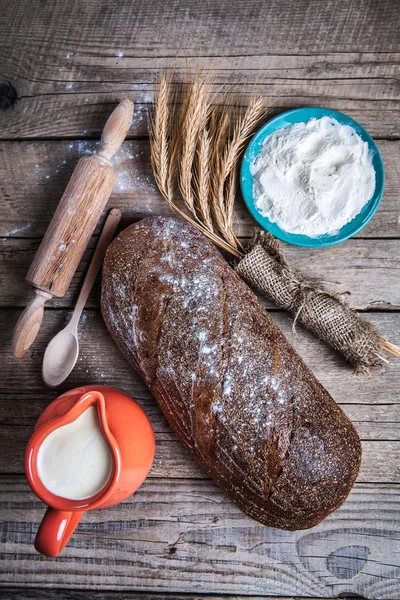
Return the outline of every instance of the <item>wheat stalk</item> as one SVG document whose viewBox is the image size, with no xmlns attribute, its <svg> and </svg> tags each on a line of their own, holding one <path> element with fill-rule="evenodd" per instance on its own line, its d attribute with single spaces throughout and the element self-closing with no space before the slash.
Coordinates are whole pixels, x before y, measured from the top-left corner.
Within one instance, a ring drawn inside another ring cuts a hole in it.
<svg viewBox="0 0 400 600">
<path fill-rule="evenodd" d="M 381 347 L 388 352 L 396 356 L 396 357 L 400 357 L 400 347 L 393 344 L 389 342 L 385 339 L 384 338 L 379 342 Z"/>
<path fill-rule="evenodd" d="M 243 148 L 245 143 L 267 111 L 267 106 L 266 102 L 263 98 L 256 96 L 258 97 L 251 97 L 248 105 L 243 116 L 239 116 L 236 121 L 232 139 L 226 151 L 222 161 L 223 165 L 223 175 L 226 177 L 235 165 L 237 161 L 238 156 Z"/>
<path fill-rule="evenodd" d="M 224 237 L 225 225 L 225 214 L 224 199 L 218 193 L 220 164 L 222 155 L 229 136 L 231 116 L 229 112 L 225 111 L 222 115 L 218 113 L 218 109 L 214 108 L 211 114 L 210 121 L 211 143 L 212 143 L 211 160 L 212 167 L 210 181 L 210 194 L 211 212 L 215 226 L 215 230 L 220 232 Z"/>
<path fill-rule="evenodd" d="M 173 175 L 169 149 L 169 130 L 170 124 L 169 103 L 172 74 L 161 75 L 155 94 L 153 114 L 149 120 L 150 126 L 149 130 L 151 145 L 151 161 L 154 174 L 158 188 L 165 199 L 169 202 L 172 200 L 172 189 Z"/>
<path fill-rule="evenodd" d="M 192 214 L 196 217 L 195 202 L 195 197 L 193 192 L 192 179 L 193 169 L 197 146 L 200 133 L 205 127 L 209 110 L 207 84 L 196 78 L 190 89 L 181 133 L 182 147 L 179 168 L 179 184 L 183 200 Z"/>
<path fill-rule="evenodd" d="M 205 234 L 211 241 L 237 258 L 241 258 L 241 253 L 220 237 L 213 232 L 208 230 L 201 222 L 193 219 L 179 208 L 173 200 L 174 188 L 174 182 L 176 178 L 179 150 L 182 144 L 180 139 L 181 129 L 174 130 L 174 120 L 171 115 L 169 104 L 171 93 L 171 72 L 166 76 L 161 74 L 155 96 L 153 113 L 149 120 L 150 125 L 149 130 L 151 154 L 151 163 L 156 183 L 162 195 L 176 214 L 190 223 Z"/>
<path fill-rule="evenodd" d="M 265 112 L 265 102 L 260 98 L 252 97 L 246 110 L 242 116 L 233 120 L 230 112 L 224 104 L 222 113 L 220 107 L 211 110 L 209 100 L 209 81 L 201 81 L 198 73 L 189 89 L 183 103 L 180 116 L 170 109 L 172 72 L 161 76 L 155 98 L 154 113 L 150 127 L 151 159 L 157 185 L 161 193 L 175 212 L 193 224 L 219 246 L 237 257 L 241 257 L 243 248 L 233 231 L 233 213 L 234 207 L 237 161 L 246 141 Z M 184 204 L 192 216 L 188 215 L 178 208 L 173 199 L 175 182 L 177 178 Z"/>
<path fill-rule="evenodd" d="M 239 240 L 236 236 L 233 231 L 233 211 L 234 203 L 236 195 L 237 177 L 237 165 L 233 168 L 228 176 L 225 187 L 226 207 L 231 206 L 232 210 L 229 215 L 227 211 L 226 226 L 229 233 L 229 239 L 234 241 L 236 247 L 241 249 L 244 253 L 244 248 Z"/>
<path fill-rule="evenodd" d="M 232 137 L 226 145 L 222 156 L 218 173 L 218 178 L 215 199 L 218 204 L 223 207 L 224 223 L 221 233 L 226 240 L 237 247 L 240 243 L 237 239 L 233 231 L 233 218 L 236 180 L 236 170 L 239 156 L 244 147 L 245 143 L 267 111 L 267 105 L 265 100 L 260 97 L 252 96 L 246 109 L 243 115 L 239 115 L 235 120 L 234 124 Z"/>
<path fill-rule="evenodd" d="M 195 190 L 196 202 L 198 217 L 211 232 L 214 232 L 214 227 L 211 215 L 210 202 L 210 194 L 211 190 L 210 183 L 210 177 L 211 141 L 208 129 L 204 128 L 200 134 L 196 153 L 195 168 L 193 176 L 193 181 Z"/>
</svg>

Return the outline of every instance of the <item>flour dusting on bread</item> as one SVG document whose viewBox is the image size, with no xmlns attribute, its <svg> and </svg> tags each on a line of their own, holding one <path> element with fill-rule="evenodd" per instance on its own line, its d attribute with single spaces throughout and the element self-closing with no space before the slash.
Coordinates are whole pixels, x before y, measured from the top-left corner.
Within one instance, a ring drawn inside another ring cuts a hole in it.
<svg viewBox="0 0 400 600">
<path fill-rule="evenodd" d="M 145 380 L 182 443 L 241 508 L 250 516 L 266 524 L 291 529 L 311 527 L 344 502 L 357 474 L 360 460 L 360 443 L 353 426 L 292 348 L 252 292 L 239 278 L 211 243 L 191 226 L 177 219 L 158 217 L 144 220 L 123 231 L 110 247 L 104 265 L 102 307 L 104 319 L 120 349 Z"/>
</svg>

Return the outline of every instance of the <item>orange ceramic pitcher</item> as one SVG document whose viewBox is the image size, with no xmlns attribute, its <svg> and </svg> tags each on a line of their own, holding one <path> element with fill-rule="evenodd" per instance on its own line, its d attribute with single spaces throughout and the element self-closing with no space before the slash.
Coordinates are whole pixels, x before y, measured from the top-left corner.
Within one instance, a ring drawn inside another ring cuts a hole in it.
<svg viewBox="0 0 400 600">
<path fill-rule="evenodd" d="M 143 410 L 134 400 L 124 393 L 114 388 L 93 385 L 74 389 L 64 394 L 51 403 L 41 415 L 35 427 L 35 431 L 27 446 L 25 458 L 25 469 L 30 486 L 34 492 L 48 507 L 37 533 L 34 547 L 41 553 L 50 557 L 58 556 L 69 540 L 83 513 L 87 510 L 115 505 L 128 497 L 138 489 L 145 479 L 152 465 L 155 446 L 153 429 L 147 416 Z M 46 488 L 38 475 L 37 460 L 39 448 L 48 435 L 58 428 L 73 422 L 86 410 L 91 406 L 96 409 L 101 431 L 110 448 L 113 459 L 113 466 L 109 479 L 101 491 L 89 498 L 82 500 L 73 500 L 57 496 Z"/>
</svg>

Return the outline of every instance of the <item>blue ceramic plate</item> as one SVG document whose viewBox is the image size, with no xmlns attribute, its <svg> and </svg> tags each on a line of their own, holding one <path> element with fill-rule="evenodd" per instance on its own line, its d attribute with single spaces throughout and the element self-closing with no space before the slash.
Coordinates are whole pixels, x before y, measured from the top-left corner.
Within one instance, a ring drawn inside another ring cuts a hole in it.
<svg viewBox="0 0 400 600">
<path fill-rule="evenodd" d="M 328 109 L 311 107 L 291 110 L 277 116 L 264 125 L 255 135 L 249 144 L 243 158 L 241 168 L 241 189 L 246 204 L 254 219 L 265 229 L 281 240 L 295 245 L 309 247 L 322 247 L 338 243 L 352 236 L 362 229 L 372 217 L 377 209 L 383 193 L 384 183 L 384 169 L 382 159 L 376 144 L 368 133 L 355 121 L 342 113 Z M 372 163 L 375 170 L 376 180 L 374 193 L 372 197 L 355 218 L 336 232 L 313 238 L 303 235 L 288 233 L 260 213 L 254 202 L 253 193 L 253 177 L 250 170 L 251 164 L 257 156 L 267 136 L 277 130 L 299 122 L 307 122 L 312 118 L 320 118 L 324 116 L 331 117 L 340 123 L 351 126 L 363 140 L 367 142 L 372 156 Z"/>
</svg>

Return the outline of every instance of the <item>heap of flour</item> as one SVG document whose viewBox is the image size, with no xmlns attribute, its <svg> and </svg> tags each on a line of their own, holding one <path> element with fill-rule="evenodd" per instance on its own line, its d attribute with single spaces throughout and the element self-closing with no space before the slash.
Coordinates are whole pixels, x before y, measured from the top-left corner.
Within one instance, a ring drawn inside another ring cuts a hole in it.
<svg viewBox="0 0 400 600">
<path fill-rule="evenodd" d="M 253 176 L 253 195 L 258 211 L 287 232 L 315 237 L 328 233 L 333 233 L 352 220 L 372 197 L 375 186 L 375 172 L 367 143 L 363 141 L 352 127 L 340 124 L 332 118 L 324 117 L 304 123 L 298 123 L 276 131 L 267 137 L 257 157 L 251 165 L 251 172 Z"/>
</svg>

